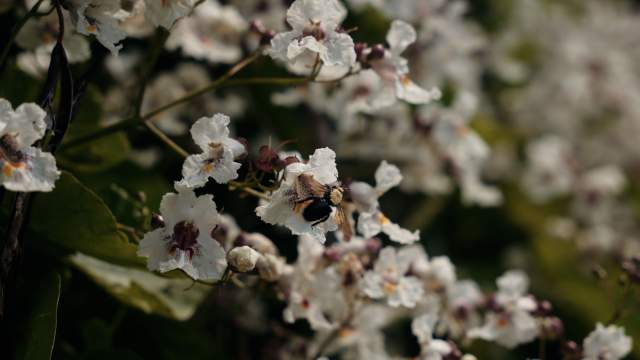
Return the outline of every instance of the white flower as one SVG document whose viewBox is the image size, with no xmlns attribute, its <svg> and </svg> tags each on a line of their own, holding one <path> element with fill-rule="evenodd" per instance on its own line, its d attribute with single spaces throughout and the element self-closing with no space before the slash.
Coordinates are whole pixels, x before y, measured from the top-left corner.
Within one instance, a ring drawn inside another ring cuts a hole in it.
<svg viewBox="0 0 640 360">
<path fill-rule="evenodd" d="M 237 171 L 241 167 L 240 163 L 233 161 L 238 157 L 245 153 L 245 147 L 238 141 L 230 138 L 228 126 L 230 122 L 230 117 L 222 114 L 217 114 L 210 118 L 202 118 L 197 121 L 191 129 L 192 136 L 197 145 L 201 148 L 203 152 L 197 155 L 191 155 L 185 160 L 182 171 L 183 179 L 180 183 L 191 188 L 199 187 L 205 185 L 209 176 L 219 183 L 226 183 L 238 177 Z"/>
<path fill-rule="evenodd" d="M 176 269 L 180 269 L 194 279 L 211 280 L 220 280 L 227 266 L 226 255 L 223 247 L 210 235 L 220 220 L 212 195 L 204 195 L 197 197 L 192 190 L 180 186 L 176 186 L 178 193 L 171 193 L 164 195 L 160 205 L 160 210 L 165 222 L 165 226 L 147 233 L 139 244 L 138 255 L 148 257 L 148 269 L 154 271 L 166 272 Z"/>
<path fill-rule="evenodd" d="M 454 167 L 456 176 L 462 192 L 463 202 L 483 206 L 494 206 L 502 202 L 502 195 L 498 189 L 483 183 L 481 177 L 484 164 L 488 161 L 490 154 L 490 149 L 486 142 L 467 124 L 475 109 L 477 100 L 471 94 L 457 102 L 455 110 L 451 110 L 426 107 L 422 109 L 424 116 L 428 116 L 431 111 L 436 111 L 440 118 L 435 122 L 433 130 L 433 139 Z"/>
<path fill-rule="evenodd" d="M 433 338 L 433 334 L 437 320 L 437 315 L 435 314 L 428 313 L 418 317 L 413 320 L 411 325 L 412 329 L 412 332 L 418 339 L 421 349 L 420 360 L 441 360 L 452 351 L 451 345 L 447 342 L 443 340 Z"/>
<path fill-rule="evenodd" d="M 348 34 L 337 31 L 339 26 L 346 16 L 346 8 L 337 0 L 296 0 L 287 11 L 287 22 L 292 27 L 291 31 L 277 34 L 271 41 L 271 48 L 268 53 L 272 58 L 285 62 L 293 73 L 310 74 L 318 58 L 328 76 L 339 76 L 340 72 L 345 73 L 355 63 L 356 57 L 353 40 Z M 319 77 L 323 77 L 321 72 Z"/>
<path fill-rule="evenodd" d="M 539 202 L 544 202 L 554 197 L 563 195 L 569 192 L 574 182 L 574 176 L 571 164 L 571 154 L 570 143 L 563 138 L 553 135 L 548 135 L 530 142 L 526 148 L 528 164 L 523 176 L 523 184 L 524 188 L 533 200 Z"/>
<path fill-rule="evenodd" d="M 146 13 L 147 20 L 155 26 L 161 26 L 167 29 L 171 29 L 176 20 L 188 15 L 191 11 L 196 2 L 195 0 L 144 0 L 146 7 Z"/>
<path fill-rule="evenodd" d="M 394 20 L 386 37 L 389 48 L 384 54 L 384 57 L 378 60 L 371 61 L 371 65 L 374 71 L 379 75 L 382 80 L 384 85 L 372 98 L 369 102 L 378 107 L 384 107 L 392 105 L 398 98 L 413 104 L 425 104 L 440 98 L 441 94 L 439 89 L 435 88 L 429 91 L 420 87 L 411 80 L 408 75 L 409 73 L 408 61 L 400 55 L 416 40 L 416 33 L 413 27 L 409 24 L 399 20 Z"/>
<path fill-rule="evenodd" d="M 314 225 L 303 218 L 301 211 L 295 211 L 296 193 L 295 189 L 298 176 L 302 174 L 312 175 L 314 180 L 326 185 L 337 183 L 338 173 L 335 161 L 336 153 L 327 147 L 316 150 L 306 163 L 299 162 L 288 165 L 285 169 L 285 179 L 278 190 L 272 193 L 268 202 L 255 208 L 257 215 L 264 221 L 270 224 L 287 226 L 294 235 L 309 235 L 324 244 L 326 232 L 337 230 L 337 225 L 334 217 L 335 209 L 327 221 Z"/>
<path fill-rule="evenodd" d="M 362 291 L 371 298 L 378 299 L 386 299 L 389 306 L 396 307 L 400 306 L 409 307 L 414 307 L 424 292 L 421 281 L 417 278 L 413 276 L 405 276 L 410 264 L 405 257 L 402 250 L 398 252 L 392 247 L 385 247 L 381 251 L 375 264 L 374 269 L 366 272 L 362 281 Z"/>
<path fill-rule="evenodd" d="M 126 34 L 120 25 L 121 18 L 125 15 L 120 6 L 120 2 L 116 0 L 74 0 L 71 2 L 72 8 L 72 21 L 75 23 L 77 32 L 84 35 L 88 35 L 93 34 L 101 44 L 111 51 L 112 54 L 117 55 L 122 46 L 120 42 L 126 38 Z"/>
<path fill-rule="evenodd" d="M 391 188 L 397 186 L 402 180 L 402 175 L 397 167 L 386 162 L 382 161 L 375 173 L 376 184 L 375 188 L 363 182 L 355 182 L 350 185 L 350 193 L 360 212 L 357 223 L 358 230 L 366 239 L 374 236 L 381 232 L 387 234 L 391 240 L 404 244 L 409 244 L 419 240 L 419 230 L 412 232 L 407 230 L 392 222 L 383 214 L 379 208 L 378 198 Z"/>
<path fill-rule="evenodd" d="M 16 44 L 31 52 L 23 52 L 18 55 L 17 63 L 22 70 L 36 77 L 43 76 L 47 73 L 48 68 L 51 58 L 51 53 L 56 43 L 59 30 L 58 27 L 58 19 L 57 14 L 53 13 L 42 17 L 28 19 L 16 37 Z M 74 32 L 67 32 L 63 39 L 63 44 L 69 63 L 76 63 L 88 60 L 91 55 L 89 43 L 85 37 Z M 64 28 L 72 28 L 73 26 L 69 18 L 65 16 Z"/>
<path fill-rule="evenodd" d="M 0 182 L 8 190 L 25 192 L 40 191 L 47 192 L 52 190 L 56 181 L 61 174 L 56 167 L 55 156 L 31 145 L 44 136 L 46 129 L 45 119 L 46 113 L 38 105 L 31 103 L 22 104 L 14 111 L 10 103 L 6 100 L 0 98 Z"/>
<path fill-rule="evenodd" d="M 166 48 L 172 50 L 181 47 L 184 53 L 197 59 L 205 59 L 213 63 L 233 63 L 240 59 L 242 52 L 240 45 L 241 37 L 248 28 L 248 24 L 235 8 L 228 6 L 222 6 L 216 1 L 209 0 L 196 7 L 192 15 L 176 23 L 166 43 Z"/>
<path fill-rule="evenodd" d="M 508 348 L 513 348 L 518 345 L 532 341 L 538 336 L 538 325 L 535 319 L 531 314 L 537 306 L 534 300 L 526 294 L 528 286 L 528 278 L 522 271 L 509 271 L 499 278 L 497 282 L 499 290 L 495 297 L 496 308 L 486 316 L 485 323 L 482 327 L 469 330 L 469 337 L 474 338 L 481 338 L 490 341 L 494 341 Z"/>
<path fill-rule="evenodd" d="M 318 266 L 325 248 L 310 236 L 300 236 L 298 246 L 298 256 L 292 276 L 291 290 L 288 296 L 288 305 L 283 314 L 285 321 L 292 322 L 302 317 L 308 320 L 314 330 L 334 328 L 333 321 L 339 321 L 347 311 L 347 305 L 342 294 L 342 278 L 334 267 L 324 268 Z"/>
<path fill-rule="evenodd" d="M 242 246 L 234 248 L 229 252 L 227 256 L 229 265 L 234 269 L 240 272 L 248 272 L 253 270 L 261 256 L 257 251 L 248 246 Z"/>
<path fill-rule="evenodd" d="M 593 331 L 584 339 L 583 344 L 584 352 L 583 350 L 584 360 L 616 360 L 621 359 L 627 355 L 631 350 L 632 346 L 632 338 L 625 335 L 624 328 L 612 325 L 606 327 L 602 324 L 598 323 Z"/>
</svg>

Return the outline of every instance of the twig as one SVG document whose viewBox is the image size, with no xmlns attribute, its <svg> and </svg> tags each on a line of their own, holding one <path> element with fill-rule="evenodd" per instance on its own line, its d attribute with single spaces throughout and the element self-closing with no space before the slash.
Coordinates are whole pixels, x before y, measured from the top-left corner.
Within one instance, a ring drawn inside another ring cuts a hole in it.
<svg viewBox="0 0 640 360">
<path fill-rule="evenodd" d="M 43 2 L 43 0 L 38 0 L 28 12 L 14 25 L 7 41 L 0 57 L 0 69 L 2 69 L 7 56 L 14 42 L 17 35 L 28 20 L 36 14 L 39 8 Z"/>
<path fill-rule="evenodd" d="M 189 153 L 172 140 L 153 124 L 149 121 L 144 121 L 143 124 L 148 129 L 160 140 L 181 156 L 186 158 L 189 154 Z"/>
</svg>

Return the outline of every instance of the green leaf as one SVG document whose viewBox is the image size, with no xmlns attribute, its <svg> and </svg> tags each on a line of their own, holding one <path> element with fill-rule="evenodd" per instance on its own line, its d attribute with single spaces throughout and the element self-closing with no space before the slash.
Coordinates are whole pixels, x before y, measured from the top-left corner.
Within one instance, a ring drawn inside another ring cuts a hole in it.
<svg viewBox="0 0 640 360">
<path fill-rule="evenodd" d="M 20 337 L 21 341 L 17 347 L 16 358 L 26 360 L 37 360 L 50 359 L 55 341 L 57 324 L 57 312 L 61 289 L 61 276 L 56 272 L 51 272 L 44 277 L 39 285 L 35 286 L 32 298 L 33 302 L 30 308 L 31 310 L 26 322 L 22 326 L 23 333 Z"/>
<path fill-rule="evenodd" d="M 61 165 L 76 171 L 85 172 L 93 172 L 102 171 L 112 167 L 125 160 L 130 150 L 130 145 L 126 136 L 122 131 L 72 148 L 65 149 L 63 144 L 58 159 Z M 100 122 L 103 118 L 102 103 L 103 101 L 102 96 L 95 87 L 88 87 L 87 92 L 84 97 L 65 138 L 66 142 L 97 131 L 101 128 Z"/>
<path fill-rule="evenodd" d="M 179 278 L 170 278 L 162 277 L 150 272 L 127 267 L 117 266 L 83 254 L 75 254 L 70 259 L 72 264 L 118 300 L 126 304 L 148 313 L 152 313 L 178 320 L 185 320 L 190 318 L 211 288 L 205 285 L 195 283 L 184 275 Z"/>
<path fill-rule="evenodd" d="M 32 212 L 32 219 L 29 225 L 31 231 L 50 243 L 69 251 L 77 251 L 109 261 L 121 264 L 142 266 L 145 262 L 136 256 L 136 246 L 130 242 L 125 234 L 118 230 L 116 219 L 101 198 L 82 184 L 68 172 L 63 172 L 53 192 L 38 194 L 34 201 Z"/>
</svg>

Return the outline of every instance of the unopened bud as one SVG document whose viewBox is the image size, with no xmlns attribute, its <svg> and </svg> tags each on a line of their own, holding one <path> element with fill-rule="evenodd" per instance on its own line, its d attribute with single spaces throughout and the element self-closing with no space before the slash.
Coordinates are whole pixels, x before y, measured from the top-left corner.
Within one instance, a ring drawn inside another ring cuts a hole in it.
<svg viewBox="0 0 640 360">
<path fill-rule="evenodd" d="M 151 224 L 152 229 L 156 229 L 160 228 L 165 227 L 165 222 L 162 216 L 162 215 L 155 213 L 151 216 Z"/>
<path fill-rule="evenodd" d="M 548 317 L 543 320 L 542 327 L 542 334 L 546 339 L 553 340 L 560 338 L 564 332 L 564 326 L 562 320 L 557 317 Z"/>
<path fill-rule="evenodd" d="M 261 279 L 272 282 L 277 280 L 281 277 L 284 272 L 286 267 L 286 263 L 282 259 L 277 256 L 271 254 L 267 254 L 260 257 L 257 263 L 257 268 Z"/>
<path fill-rule="evenodd" d="M 234 248 L 229 252 L 227 256 L 227 260 L 232 270 L 243 273 L 251 271 L 254 269 L 258 261 L 261 256 L 257 251 L 248 246 L 243 246 Z"/>
<path fill-rule="evenodd" d="M 371 49 L 367 57 L 367 61 L 373 61 L 378 60 L 384 58 L 385 52 L 386 51 L 383 45 L 381 44 L 375 44 Z"/>
</svg>

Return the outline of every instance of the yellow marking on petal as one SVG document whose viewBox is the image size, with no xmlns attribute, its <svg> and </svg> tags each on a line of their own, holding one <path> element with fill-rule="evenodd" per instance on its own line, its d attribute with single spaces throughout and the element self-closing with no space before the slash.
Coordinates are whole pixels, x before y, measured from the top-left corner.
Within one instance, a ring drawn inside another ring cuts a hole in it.
<svg viewBox="0 0 640 360">
<path fill-rule="evenodd" d="M 410 85 L 411 83 L 411 79 L 406 75 L 402 75 L 400 79 L 401 84 L 406 87 Z"/>
<path fill-rule="evenodd" d="M 210 163 L 207 163 L 202 166 L 202 168 L 203 172 L 208 173 L 212 172 L 213 171 L 215 167 L 214 164 Z"/>
<path fill-rule="evenodd" d="M 383 285 L 383 291 L 386 295 L 390 295 L 395 293 L 397 290 L 397 285 L 394 283 L 385 281 Z"/>
<path fill-rule="evenodd" d="M 354 333 L 353 329 L 352 329 L 348 327 L 344 327 L 339 330 L 338 336 L 342 338 L 345 338 L 350 336 Z"/>
<path fill-rule="evenodd" d="M 9 165 L 10 164 L 5 164 L 2 169 L 2 172 L 5 177 L 10 177 L 12 174 L 14 169 L 13 166 Z"/>
<path fill-rule="evenodd" d="M 382 213 L 378 213 L 378 221 L 381 225 L 385 225 L 390 223 L 390 220 Z"/>
<path fill-rule="evenodd" d="M 97 28 L 96 25 L 92 25 L 94 24 L 87 26 L 86 29 L 89 33 L 95 33 L 97 32 Z"/>
</svg>

